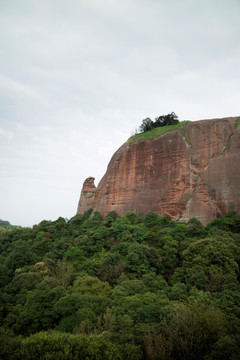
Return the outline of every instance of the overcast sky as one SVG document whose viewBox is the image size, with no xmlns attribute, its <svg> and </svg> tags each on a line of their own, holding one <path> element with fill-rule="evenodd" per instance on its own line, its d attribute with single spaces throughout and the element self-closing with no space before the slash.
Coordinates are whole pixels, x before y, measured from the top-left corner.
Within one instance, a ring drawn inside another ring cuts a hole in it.
<svg viewBox="0 0 240 360">
<path fill-rule="evenodd" d="M 110 158 L 120 145 L 125 142 L 146 117 L 151 118 L 174 111 L 181 120 L 193 120 L 240 115 L 240 0 L 40 0 L 0 0 L 0 218 L 17 225 L 31 226 L 45 219 L 56 220 L 59 216 L 70 218 L 75 215 L 82 184 L 86 177 L 94 176 L 97 184 L 105 172 Z"/>
</svg>

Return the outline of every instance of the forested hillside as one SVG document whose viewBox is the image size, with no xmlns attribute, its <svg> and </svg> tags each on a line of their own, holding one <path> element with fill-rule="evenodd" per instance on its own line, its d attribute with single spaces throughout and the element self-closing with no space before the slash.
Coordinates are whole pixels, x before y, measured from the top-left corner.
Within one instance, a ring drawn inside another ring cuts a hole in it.
<svg viewBox="0 0 240 360">
<path fill-rule="evenodd" d="M 233 213 L 212 222 L 205 228 L 197 219 L 191 219 L 187 224 L 173 221 L 167 217 L 161 217 L 153 213 L 137 215 L 132 212 L 121 218 L 114 212 L 109 213 L 104 221 L 98 212 L 92 215 L 90 210 L 83 215 L 77 215 L 68 221 L 62 218 L 52 222 L 45 220 L 31 228 L 0 227 L 0 317 L 1 321 L 0 338 L 0 359 L 51 360 L 55 359 L 68 360 L 105 360 L 214 359 L 239 359 L 240 347 L 240 287 L 239 282 L 240 244 L 240 217 Z"/>
</svg>

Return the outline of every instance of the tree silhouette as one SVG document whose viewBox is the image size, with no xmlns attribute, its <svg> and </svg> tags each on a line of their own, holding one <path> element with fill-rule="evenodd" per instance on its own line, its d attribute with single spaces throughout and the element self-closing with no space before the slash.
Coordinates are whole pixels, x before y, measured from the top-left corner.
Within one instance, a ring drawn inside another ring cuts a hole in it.
<svg viewBox="0 0 240 360">
<path fill-rule="evenodd" d="M 151 130 L 154 128 L 161 127 L 169 125 L 175 125 L 179 123 L 178 116 L 173 112 L 171 113 L 166 115 L 162 115 L 158 117 L 156 117 L 154 123 L 149 117 L 143 120 L 141 126 L 140 124 L 139 131 L 142 133 Z"/>
</svg>

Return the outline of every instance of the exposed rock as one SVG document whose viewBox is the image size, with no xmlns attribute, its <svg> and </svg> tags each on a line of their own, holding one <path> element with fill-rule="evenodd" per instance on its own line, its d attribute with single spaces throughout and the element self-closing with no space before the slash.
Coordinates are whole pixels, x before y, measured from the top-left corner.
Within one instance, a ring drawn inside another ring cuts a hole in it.
<svg viewBox="0 0 240 360">
<path fill-rule="evenodd" d="M 181 130 L 170 131 L 150 141 L 146 140 L 127 142 L 119 148 L 110 161 L 107 171 L 96 189 L 92 178 L 88 178 L 84 183 L 77 213 L 82 213 L 90 207 L 99 212 L 105 217 L 109 211 L 114 210 L 121 216 L 130 211 L 141 212 L 153 211 L 161 215 L 168 214 L 171 218 L 186 221 L 193 217 L 197 218 L 205 225 L 216 217 L 224 215 L 228 211 L 235 211 L 240 212 L 240 127 L 237 127 L 237 118 L 218 119 L 195 121 L 184 126 Z"/>
<path fill-rule="evenodd" d="M 87 210 L 93 207 L 93 205 L 95 197 L 96 187 L 94 183 L 95 178 L 93 177 L 89 177 L 84 181 L 78 205 L 77 213 L 80 214 L 84 213 Z"/>
</svg>

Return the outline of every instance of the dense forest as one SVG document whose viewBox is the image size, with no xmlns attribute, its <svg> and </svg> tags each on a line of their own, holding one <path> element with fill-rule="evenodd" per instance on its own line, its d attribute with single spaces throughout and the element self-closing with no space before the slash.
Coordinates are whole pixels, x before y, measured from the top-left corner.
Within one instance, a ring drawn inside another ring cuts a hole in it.
<svg viewBox="0 0 240 360">
<path fill-rule="evenodd" d="M 10 360 L 85 360 L 107 360 L 212 359 L 239 359 L 240 349 L 240 287 L 239 283 L 240 245 L 240 217 L 233 212 L 210 223 L 204 228 L 197 219 L 191 219 L 187 224 L 174 221 L 167 216 L 161 217 L 152 212 L 138 215 L 132 212 L 122 217 L 111 211 L 104 221 L 99 213 L 94 213 L 90 210 L 83 215 L 78 215 L 69 220 L 61 218 L 55 221 L 44 221 L 30 229 L 0 225 L 0 322 L 0 358 Z"/>
</svg>

